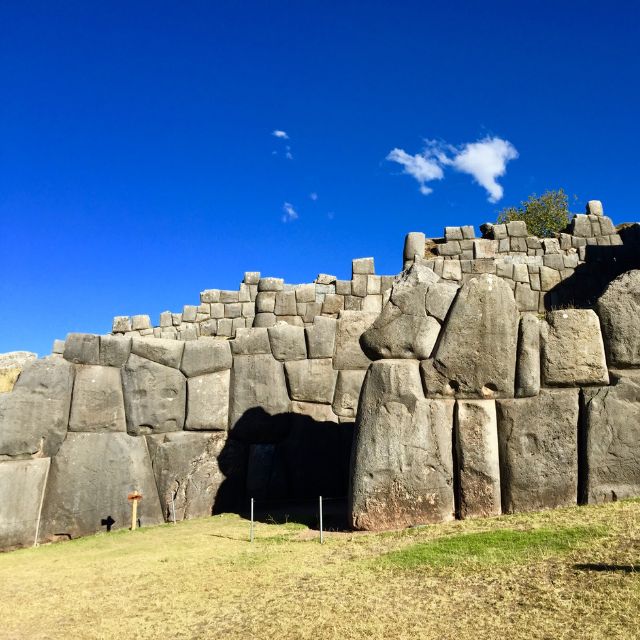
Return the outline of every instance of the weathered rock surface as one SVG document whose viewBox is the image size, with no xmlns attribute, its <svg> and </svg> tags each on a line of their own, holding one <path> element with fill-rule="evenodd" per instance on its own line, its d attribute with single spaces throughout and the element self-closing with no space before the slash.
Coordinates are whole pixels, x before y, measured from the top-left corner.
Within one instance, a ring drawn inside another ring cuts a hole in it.
<svg viewBox="0 0 640 640">
<path fill-rule="evenodd" d="M 188 377 L 192 377 L 220 371 L 229 370 L 232 365 L 232 357 L 230 343 L 226 340 L 219 340 L 213 339 L 202 339 L 186 342 L 184 346 L 184 352 L 182 357 L 181 370 Z"/>
<path fill-rule="evenodd" d="M 302 360 L 307 358 L 304 328 L 290 325 L 285 323 L 281 323 L 267 329 L 273 355 L 279 361 Z"/>
<path fill-rule="evenodd" d="M 235 355 L 231 377 L 230 406 L 230 429 L 233 437 L 245 442 L 264 443 L 279 441 L 288 430 L 288 424 L 285 419 L 275 418 L 290 411 L 290 404 L 284 372 L 283 364 L 267 353 L 257 355 Z"/>
<path fill-rule="evenodd" d="M 511 513 L 572 505 L 577 501 L 577 461 L 578 389 L 541 389 L 539 397 L 531 398 L 500 400 L 496 402 L 500 456 L 502 503 L 504 513 Z"/>
<path fill-rule="evenodd" d="M 448 381 L 458 397 L 475 397 L 484 398 L 513 396 L 516 361 L 517 337 L 519 315 L 511 289 L 503 280 L 492 275 L 484 274 L 470 280 L 464 284 L 456 298 L 433 359 L 433 366 L 443 379 Z M 426 388 L 430 390 L 425 379 Z"/>
<path fill-rule="evenodd" d="M 231 349 L 234 355 L 244 355 L 267 354 L 271 354 L 271 349 L 268 332 L 267 328 L 254 327 L 254 328 L 237 329 L 235 339 L 231 341 Z"/>
<path fill-rule="evenodd" d="M 153 436 L 156 441 L 152 457 L 153 465 L 162 511 L 166 520 L 171 521 L 175 513 L 176 520 L 181 520 L 212 515 L 241 498 L 244 485 L 244 475 L 246 464 L 246 454 L 244 445 L 236 441 L 226 439 L 226 434 L 220 433 L 205 434 L 181 432 Z"/>
<path fill-rule="evenodd" d="M 430 357 L 440 331 L 440 323 L 433 315 L 444 317 L 457 289 L 456 285 L 440 286 L 439 277 L 418 259 L 410 268 L 400 274 L 394 281 L 390 296 L 380 315 L 369 329 L 361 336 L 361 344 L 364 351 L 370 359 L 391 358 L 425 359 Z M 429 306 L 435 313 L 430 315 L 427 306 L 427 295 L 429 299 Z M 432 287 L 434 292 L 429 296 Z"/>
<path fill-rule="evenodd" d="M 450 400 L 426 400 L 423 394 L 418 362 L 410 360 L 384 360 L 373 363 L 367 373 L 362 391 L 355 436 L 350 497 L 350 519 L 355 529 L 377 530 L 403 527 L 452 519 L 454 514 L 452 443 L 453 414 L 454 402 Z"/>
<path fill-rule="evenodd" d="M 187 381 L 187 403 L 188 411 L 185 426 L 186 430 L 227 430 L 228 424 L 228 416 L 230 381 L 230 369 L 191 377 Z"/>
<path fill-rule="evenodd" d="M 407 315 L 390 300 L 384 307 L 382 312 L 373 324 L 361 337 L 361 346 L 366 355 L 372 359 L 388 358 L 393 359 L 403 358 L 416 359 L 425 359 L 430 357 L 440 331 L 440 323 L 434 318 L 427 315 L 423 307 L 422 315 Z"/>
<path fill-rule="evenodd" d="M 41 459 L 8 461 L 0 463 L 0 549 L 33 545 L 36 541 L 40 508 L 50 463 L 50 458 L 39 458 Z"/>
<path fill-rule="evenodd" d="M 599 299 L 596 306 L 596 310 L 600 319 L 609 365 L 615 367 L 631 367 L 640 365 L 640 270 L 634 270 L 625 273 L 613 280 Z"/>
<path fill-rule="evenodd" d="M 360 393 L 366 372 L 362 370 L 340 370 L 338 374 L 332 406 L 334 412 L 339 416 L 346 418 L 355 419 L 357 411 Z"/>
<path fill-rule="evenodd" d="M 127 420 L 127 431 L 133 435 L 140 435 L 181 430 L 184 425 L 186 406 L 186 380 L 182 373 L 176 369 L 148 360 L 132 353 L 122 371 L 125 407 Z"/>
<path fill-rule="evenodd" d="M 378 318 L 378 313 L 354 311 L 341 311 L 339 315 L 334 362 L 334 369 L 367 369 L 371 361 L 363 351 L 360 345 L 360 337 L 373 323 Z"/>
<path fill-rule="evenodd" d="M 455 436 L 457 459 L 460 518 L 495 516 L 501 514 L 501 501 L 499 455 L 495 400 L 458 400 L 456 404 L 456 417 Z"/>
<path fill-rule="evenodd" d="M 311 359 L 286 362 L 285 368 L 291 400 L 331 404 L 333 399 L 336 379 L 336 372 L 333 368 L 331 358 Z"/>
<path fill-rule="evenodd" d="M 532 397 L 538 395 L 540 388 L 540 322 L 535 314 L 525 313 L 520 320 L 517 364 L 516 373 L 516 397 Z"/>
<path fill-rule="evenodd" d="M 126 431 L 124 404 L 120 368 L 91 365 L 77 365 L 75 377 L 69 423 L 69 431 L 99 432 L 104 431 Z"/>
<path fill-rule="evenodd" d="M 99 364 L 99 335 L 76 333 L 69 333 L 66 338 L 63 356 L 65 360 L 77 364 Z"/>
<path fill-rule="evenodd" d="M 56 356 L 30 362 L 22 372 L 11 393 L 0 395 L 0 460 L 4 457 L 28 457 L 32 455 L 50 457 L 55 455 L 66 435 L 68 423 L 74 375 L 73 365 Z"/>
<path fill-rule="evenodd" d="M 37 355 L 34 353 L 23 351 L 16 351 L 7 353 L 0 354 L 0 393 L 6 393 L 11 391 L 16 381 L 22 370 L 27 363 L 36 359 Z"/>
<path fill-rule="evenodd" d="M 129 356 L 131 348 L 131 338 L 125 337 L 120 334 L 106 335 L 100 336 L 99 351 L 99 364 L 103 366 L 119 367 L 123 366 Z"/>
<path fill-rule="evenodd" d="M 590 503 L 606 502 L 640 495 L 640 371 L 614 370 L 612 374 L 613 386 L 587 388 L 583 389 L 584 419 L 582 438 L 584 471 L 581 484 L 581 500 Z"/>
<path fill-rule="evenodd" d="M 139 491 L 143 495 L 138 511 L 141 527 L 163 522 L 157 490 L 145 439 L 133 437 L 123 433 L 69 433 L 56 456 L 52 460 L 41 519 L 40 541 L 48 541 L 63 537 L 74 538 L 113 528 L 130 527 L 131 509 L 127 499 L 128 492 Z"/>
<path fill-rule="evenodd" d="M 315 316 L 313 325 L 305 329 L 308 358 L 332 358 L 334 354 L 337 326 L 337 319 L 320 316 Z"/>
<path fill-rule="evenodd" d="M 131 353 L 165 366 L 177 369 L 180 368 L 185 342 L 178 340 L 165 339 L 164 338 L 133 338 L 131 345 Z"/>
<path fill-rule="evenodd" d="M 591 309 L 568 309 L 548 312 L 546 322 L 542 324 L 541 331 L 542 361 L 542 376 L 546 386 L 606 385 L 609 381 L 603 343 L 598 316 Z"/>
</svg>

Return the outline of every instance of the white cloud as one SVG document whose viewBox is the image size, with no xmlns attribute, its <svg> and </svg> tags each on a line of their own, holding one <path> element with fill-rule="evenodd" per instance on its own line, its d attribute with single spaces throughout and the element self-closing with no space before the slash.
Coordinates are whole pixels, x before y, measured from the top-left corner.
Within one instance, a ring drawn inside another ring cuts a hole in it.
<svg viewBox="0 0 640 640">
<path fill-rule="evenodd" d="M 283 210 L 284 214 L 281 219 L 283 223 L 286 223 L 298 219 L 298 214 L 291 203 L 285 202 L 283 206 Z"/>
<path fill-rule="evenodd" d="M 486 190 L 489 196 L 488 201 L 496 204 L 503 196 L 503 188 L 495 179 L 502 176 L 506 173 L 506 164 L 511 160 L 518 158 L 518 152 L 510 142 L 497 137 L 490 138 L 488 137 L 476 142 L 465 144 L 449 163 L 457 170 L 466 173 L 472 176 L 476 182 Z"/>
<path fill-rule="evenodd" d="M 287 133 L 283 130 L 277 130 L 277 129 L 272 132 L 272 134 L 274 137 L 287 140 L 289 137 Z"/>
<path fill-rule="evenodd" d="M 387 155 L 386 159 L 403 165 L 403 173 L 410 175 L 418 181 L 421 194 L 427 195 L 433 191 L 426 183 L 444 178 L 443 167 L 449 166 L 460 172 L 470 174 L 476 182 L 486 190 L 492 203 L 499 201 L 503 195 L 503 187 L 495 180 L 506 173 L 506 163 L 518 157 L 518 152 L 509 141 L 496 137 L 488 137 L 456 147 L 439 141 L 427 140 L 425 150 L 412 156 L 402 149 L 395 148 Z"/>
<path fill-rule="evenodd" d="M 387 155 L 386 159 L 390 161 L 395 162 L 403 166 L 403 173 L 410 175 L 416 179 L 420 186 L 420 191 L 423 195 L 427 195 L 432 192 L 431 188 L 427 186 L 427 182 L 435 180 L 441 180 L 444 176 L 443 171 L 438 161 L 428 148 L 423 154 L 410 155 L 402 149 L 395 148 Z"/>
<path fill-rule="evenodd" d="M 317 201 L 318 199 L 318 194 L 315 192 L 311 192 L 309 196 L 312 201 Z"/>
<path fill-rule="evenodd" d="M 291 151 L 291 148 L 288 144 L 286 147 L 285 159 L 293 160 L 293 155 Z"/>
</svg>

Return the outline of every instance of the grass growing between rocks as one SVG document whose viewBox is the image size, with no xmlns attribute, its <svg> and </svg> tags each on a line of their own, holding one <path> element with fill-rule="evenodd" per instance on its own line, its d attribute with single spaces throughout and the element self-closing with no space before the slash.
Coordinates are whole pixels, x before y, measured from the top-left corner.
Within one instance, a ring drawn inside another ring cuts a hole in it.
<svg viewBox="0 0 640 640">
<path fill-rule="evenodd" d="M 122 531 L 0 555 L 0 639 L 116 638 L 242 638 L 315 639 L 481 639 L 640 638 L 640 501 L 625 501 L 607 505 L 448 523 L 384 534 L 328 533 L 322 546 L 318 544 L 317 533 L 297 524 L 257 524 L 255 543 L 248 543 L 248 523 L 237 516 L 227 515 L 132 531 Z"/>
</svg>

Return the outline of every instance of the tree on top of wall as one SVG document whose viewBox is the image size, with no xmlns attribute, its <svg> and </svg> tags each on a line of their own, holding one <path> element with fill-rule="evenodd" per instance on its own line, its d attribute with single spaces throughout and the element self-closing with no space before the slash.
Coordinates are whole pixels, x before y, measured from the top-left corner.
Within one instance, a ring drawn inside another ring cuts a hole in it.
<svg viewBox="0 0 640 640">
<path fill-rule="evenodd" d="M 563 231 L 570 221 L 570 214 L 568 208 L 568 197 L 563 189 L 546 191 L 538 197 L 535 193 L 529 196 L 527 200 L 522 202 L 520 207 L 506 207 L 499 212 L 497 220 L 499 224 L 517 220 L 521 220 L 526 222 L 529 234 L 541 237 L 553 237 L 555 233 Z"/>
</svg>

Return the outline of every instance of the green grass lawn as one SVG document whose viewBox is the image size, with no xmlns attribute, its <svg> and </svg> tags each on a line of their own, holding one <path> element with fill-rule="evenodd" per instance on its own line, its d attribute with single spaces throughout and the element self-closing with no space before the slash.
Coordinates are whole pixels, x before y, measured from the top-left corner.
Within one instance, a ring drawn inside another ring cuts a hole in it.
<svg viewBox="0 0 640 640">
<path fill-rule="evenodd" d="M 255 543 L 248 543 L 249 523 L 232 514 L 137 530 L 120 531 L 58 544 L 0 554 L 0 638 L 200 638 L 391 639 L 566 638 L 640 638 L 640 501 L 625 501 L 607 505 L 449 523 L 382 534 L 328 533 L 320 546 L 316 532 L 298 524 L 257 524 Z"/>
</svg>

